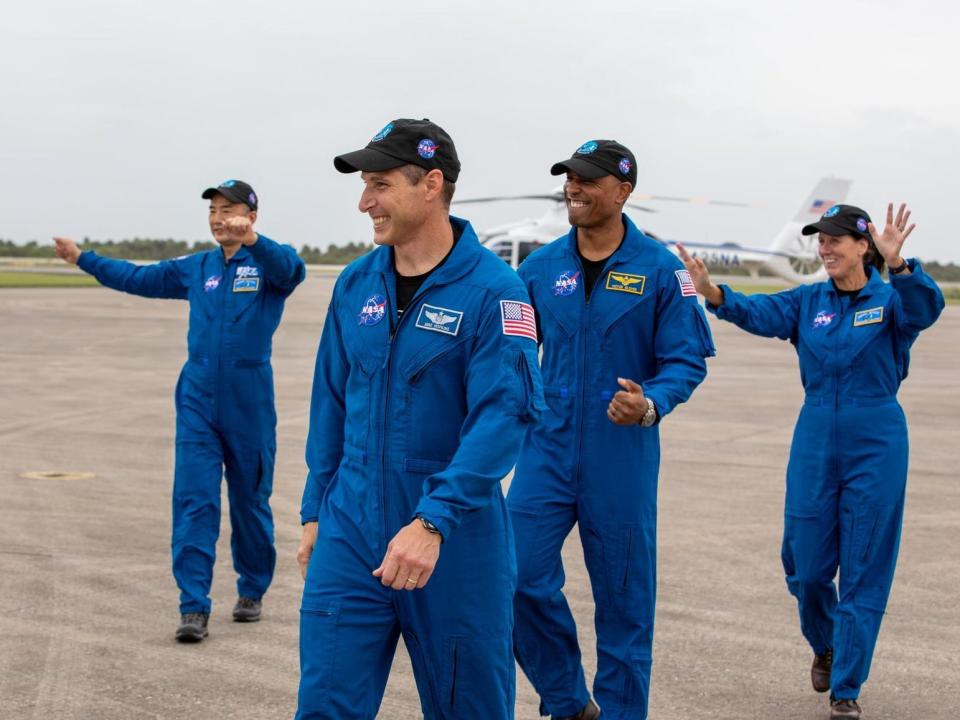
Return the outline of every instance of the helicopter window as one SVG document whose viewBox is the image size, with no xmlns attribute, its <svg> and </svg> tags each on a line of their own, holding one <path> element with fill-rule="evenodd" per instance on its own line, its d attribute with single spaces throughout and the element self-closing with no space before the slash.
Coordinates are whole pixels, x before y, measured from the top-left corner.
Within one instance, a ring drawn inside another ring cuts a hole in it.
<svg viewBox="0 0 960 720">
<path fill-rule="evenodd" d="M 520 241 L 518 249 L 518 262 L 522 262 L 532 253 L 539 248 L 544 246 L 544 243 L 533 241 Z"/>
<path fill-rule="evenodd" d="M 497 256 L 509 263 L 512 261 L 512 244 L 508 242 L 504 242 L 500 241 L 488 246 Z"/>
</svg>

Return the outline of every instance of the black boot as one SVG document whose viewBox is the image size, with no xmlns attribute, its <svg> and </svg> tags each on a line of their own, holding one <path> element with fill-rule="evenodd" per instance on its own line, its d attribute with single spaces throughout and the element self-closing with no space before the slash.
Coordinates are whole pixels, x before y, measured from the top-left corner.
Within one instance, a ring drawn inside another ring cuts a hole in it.
<svg viewBox="0 0 960 720">
<path fill-rule="evenodd" d="M 176 632 L 176 638 L 179 642 L 192 643 L 196 643 L 202 641 L 208 634 L 207 626 L 209 617 L 209 613 L 186 613 L 181 615 L 181 623 Z"/>
<path fill-rule="evenodd" d="M 553 718 L 555 720 L 595 720 L 600 717 L 601 713 L 599 708 L 591 698 L 587 703 L 576 715 Z"/>
<path fill-rule="evenodd" d="M 830 690 L 833 654 L 832 650 L 828 650 L 822 655 L 815 655 L 811 669 L 811 678 L 813 689 L 820 693 Z"/>
<path fill-rule="evenodd" d="M 251 598 L 240 596 L 237 601 L 233 609 L 233 619 L 237 622 L 255 622 L 260 620 L 262 603 L 261 600 L 256 600 Z"/>
</svg>

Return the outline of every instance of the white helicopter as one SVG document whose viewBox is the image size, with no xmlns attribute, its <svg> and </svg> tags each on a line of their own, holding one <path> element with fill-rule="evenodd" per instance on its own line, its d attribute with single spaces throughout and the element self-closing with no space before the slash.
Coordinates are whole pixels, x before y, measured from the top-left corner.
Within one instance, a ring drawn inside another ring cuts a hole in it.
<svg viewBox="0 0 960 720">
<path fill-rule="evenodd" d="M 800 231 L 804 225 L 817 221 L 828 208 L 845 200 L 852 182 L 848 180 L 827 177 L 821 179 L 793 219 L 785 225 L 766 249 L 748 248 L 736 243 L 715 244 L 693 241 L 682 241 L 686 248 L 709 264 L 746 269 L 755 278 L 763 268 L 790 282 L 798 284 L 822 280 L 827 276 L 817 255 L 817 235 L 803 236 Z M 517 221 L 488 229 L 479 233 L 482 243 L 515 268 L 534 250 L 567 233 L 569 228 L 562 187 L 549 194 L 477 198 L 454 201 L 459 204 L 481 203 L 536 199 L 552 201 L 554 205 L 540 218 Z M 697 202 L 690 199 L 662 196 L 632 196 L 635 200 Z M 676 241 L 663 239 L 644 228 L 645 233 L 676 252 Z M 699 201 L 707 204 L 740 206 L 744 204 L 722 201 Z M 646 212 L 656 212 L 650 208 L 628 202 L 629 208 Z"/>
</svg>

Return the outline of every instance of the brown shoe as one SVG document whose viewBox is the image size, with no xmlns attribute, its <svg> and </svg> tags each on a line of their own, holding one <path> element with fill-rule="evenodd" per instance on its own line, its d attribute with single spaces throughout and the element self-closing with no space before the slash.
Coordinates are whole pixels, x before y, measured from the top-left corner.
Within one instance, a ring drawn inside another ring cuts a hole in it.
<svg viewBox="0 0 960 720">
<path fill-rule="evenodd" d="M 555 718 L 554 720 L 595 720 L 600 717 L 601 713 L 600 708 L 591 699 L 576 715 Z"/>
<path fill-rule="evenodd" d="M 862 711 L 856 700 L 846 699 L 831 699 L 831 720 L 860 720 Z"/>
<path fill-rule="evenodd" d="M 811 681 L 814 690 L 819 693 L 827 692 L 830 688 L 831 678 L 831 672 L 833 656 L 832 650 L 828 650 L 822 655 L 815 655 L 811 669 Z"/>
</svg>

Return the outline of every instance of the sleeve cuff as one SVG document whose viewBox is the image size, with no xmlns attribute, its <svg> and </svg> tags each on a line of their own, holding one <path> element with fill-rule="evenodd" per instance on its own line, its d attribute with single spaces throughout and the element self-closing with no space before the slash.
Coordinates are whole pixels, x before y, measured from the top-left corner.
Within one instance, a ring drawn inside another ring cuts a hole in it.
<svg viewBox="0 0 960 720">
<path fill-rule="evenodd" d="M 920 282 L 920 278 L 925 274 L 919 261 L 915 258 L 910 258 L 906 260 L 909 271 L 909 274 L 898 274 L 888 273 L 891 284 L 895 286 L 902 285 L 908 285 L 912 283 Z"/>
<path fill-rule="evenodd" d="M 90 267 L 95 257 L 94 251 L 82 251 L 77 262 L 77 267 L 84 271 L 89 273 L 92 268 Z"/>
<path fill-rule="evenodd" d="M 422 497 L 414 513 L 414 517 L 423 517 L 437 527 L 444 541 L 448 540 L 452 531 L 456 528 L 457 523 L 447 510 L 444 504 L 427 497 Z"/>
</svg>

